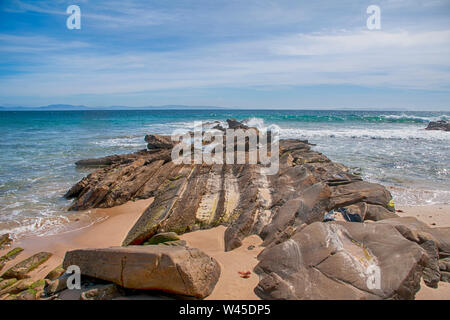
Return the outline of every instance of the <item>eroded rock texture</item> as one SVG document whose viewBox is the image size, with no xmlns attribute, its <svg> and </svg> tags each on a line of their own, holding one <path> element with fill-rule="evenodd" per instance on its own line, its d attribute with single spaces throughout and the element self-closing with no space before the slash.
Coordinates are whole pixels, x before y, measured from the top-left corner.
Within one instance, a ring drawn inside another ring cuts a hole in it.
<svg viewBox="0 0 450 320">
<path fill-rule="evenodd" d="M 362 181 L 360 177 L 351 173 L 344 165 L 332 162 L 321 153 L 311 150 L 311 146 L 307 141 L 297 140 L 280 140 L 280 169 L 276 175 L 263 175 L 259 164 L 225 165 L 196 165 L 186 164 L 176 165 L 170 160 L 171 145 L 168 138 L 147 136 L 146 140 L 151 144 L 151 151 L 123 156 L 124 161 L 116 160 L 112 165 L 95 171 L 75 185 L 67 192 L 66 197 L 75 199 L 70 209 L 77 210 L 117 206 L 131 200 L 154 197 L 154 201 L 132 228 L 124 241 L 123 245 L 134 245 L 141 244 L 157 233 L 174 231 L 179 234 L 201 228 L 208 228 L 223 224 L 228 225 L 225 240 L 226 250 L 231 250 L 241 245 L 242 239 L 252 234 L 258 234 L 266 241 L 282 238 L 301 224 L 322 221 L 325 213 L 332 209 L 356 204 L 366 206 L 362 216 L 376 216 L 375 209 L 389 212 L 389 217 L 395 216 L 388 204 L 392 196 L 383 186 Z"/>
<path fill-rule="evenodd" d="M 439 281 L 450 281 L 450 228 L 431 228 L 414 218 L 401 218 L 396 215 L 390 192 L 381 185 L 364 181 L 342 164 L 332 162 L 324 155 L 311 149 L 311 143 L 297 139 L 281 140 L 279 148 L 279 171 L 273 175 L 264 175 L 260 164 L 214 165 L 175 164 L 171 159 L 172 143 L 168 137 L 149 135 L 144 139 L 149 143 L 147 151 L 95 160 L 94 163 L 112 163 L 93 172 L 71 188 L 65 196 L 74 200 L 71 210 L 112 207 L 133 200 L 154 197 L 154 201 L 141 216 L 123 241 L 124 246 L 145 244 L 157 234 L 172 232 L 180 234 L 202 228 L 209 228 L 222 224 L 228 226 L 225 235 L 225 251 L 240 247 L 245 237 L 256 234 L 261 237 L 266 248 L 259 256 L 260 262 L 256 269 L 262 278 L 255 291 L 261 298 L 276 299 L 412 299 L 418 290 L 421 276 L 429 287 L 436 287 Z M 332 209 L 353 217 L 355 222 L 338 221 L 324 222 L 324 216 Z M 379 286 L 372 287 L 368 281 L 374 266 L 379 268 L 381 276 Z M 249 127 L 230 119 L 227 126 L 245 130 Z M 219 131 L 225 132 L 219 123 Z"/>
<path fill-rule="evenodd" d="M 197 249 L 187 248 L 181 246 L 169 247 L 153 246 L 144 246 L 114 247 L 102 249 L 84 249 L 70 251 L 66 253 L 63 264 L 64 269 L 73 264 L 79 266 L 83 275 L 112 282 L 124 288 L 146 290 L 159 290 L 171 293 L 186 295 L 201 298 L 208 296 L 212 291 L 219 278 L 220 272 L 220 267 L 216 260 Z"/>
<path fill-rule="evenodd" d="M 316 222 L 298 231 L 288 240 L 264 250 L 259 257 L 260 262 L 254 270 L 260 275 L 260 281 L 255 291 L 260 298 L 269 299 L 412 299 L 420 287 L 420 279 L 427 260 L 426 251 L 417 244 L 407 240 L 393 227 L 387 224 L 369 223 L 335 222 L 322 223 Z"/>
</svg>

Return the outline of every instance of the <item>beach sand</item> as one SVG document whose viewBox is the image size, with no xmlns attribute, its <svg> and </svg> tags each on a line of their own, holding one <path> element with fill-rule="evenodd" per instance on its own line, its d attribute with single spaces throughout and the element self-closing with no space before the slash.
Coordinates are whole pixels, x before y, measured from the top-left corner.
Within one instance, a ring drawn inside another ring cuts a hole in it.
<svg viewBox="0 0 450 320">
<path fill-rule="evenodd" d="M 128 232 L 153 199 L 130 202 L 120 206 L 108 209 L 99 209 L 91 210 L 90 214 L 100 218 L 97 223 L 61 234 L 41 237 L 34 236 L 14 242 L 12 247 L 7 250 L 1 250 L 0 254 L 6 253 L 9 249 L 19 246 L 25 249 L 17 258 L 7 263 L 2 271 L 6 270 L 10 267 L 37 252 L 44 251 L 54 253 L 50 259 L 31 273 L 32 278 L 36 280 L 41 279 L 50 271 L 61 263 L 66 251 L 81 248 L 100 248 L 120 245 Z M 198 248 L 216 259 L 222 268 L 220 278 L 213 292 L 207 299 L 227 300 L 232 299 L 259 299 L 253 291 L 259 280 L 253 269 L 258 262 L 256 257 L 263 249 L 260 245 L 263 241 L 255 235 L 246 238 L 241 247 L 229 252 L 224 252 L 224 234 L 226 227 L 220 226 L 215 228 L 188 233 L 181 236 L 190 247 Z M 400 216 L 414 216 L 434 227 L 439 226 L 450 227 L 450 205 L 417 206 L 416 207 L 398 206 Z M 450 283 L 439 282 L 439 289 L 427 288 L 422 281 L 421 290 L 416 294 L 416 299 L 439 299 L 450 300 Z M 245 272 L 251 271 L 249 279 L 241 278 L 238 272 Z M 248 248 L 254 246 L 253 250 Z"/>
</svg>

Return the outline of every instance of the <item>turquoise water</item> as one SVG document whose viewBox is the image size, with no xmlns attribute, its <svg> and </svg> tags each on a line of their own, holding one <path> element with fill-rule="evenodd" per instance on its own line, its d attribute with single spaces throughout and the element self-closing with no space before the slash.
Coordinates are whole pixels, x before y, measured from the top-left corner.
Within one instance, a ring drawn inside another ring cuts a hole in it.
<svg viewBox="0 0 450 320">
<path fill-rule="evenodd" d="M 0 232 L 11 232 L 18 236 L 31 233 L 43 234 L 54 231 L 68 219 L 65 210 L 70 203 L 61 197 L 73 184 L 90 172 L 76 169 L 74 162 L 80 159 L 132 152 L 145 148 L 144 135 L 148 133 L 170 134 L 174 129 L 192 129 L 195 121 L 224 121 L 228 118 L 249 119 L 249 124 L 260 127 L 276 123 L 281 129 L 281 137 L 305 138 L 317 145 L 315 149 L 326 154 L 330 158 L 360 171 L 365 179 L 390 186 L 396 203 L 416 205 L 450 203 L 450 132 L 423 130 L 430 120 L 450 119 L 450 112 L 423 112 L 311 111 L 223 110 L 157 110 L 152 111 L 96 111 L 0 112 Z"/>
</svg>

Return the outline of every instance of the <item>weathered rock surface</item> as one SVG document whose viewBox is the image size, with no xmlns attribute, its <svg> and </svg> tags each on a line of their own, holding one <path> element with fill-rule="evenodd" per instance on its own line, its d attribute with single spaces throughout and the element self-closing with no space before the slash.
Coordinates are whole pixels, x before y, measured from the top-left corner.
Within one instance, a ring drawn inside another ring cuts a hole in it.
<svg viewBox="0 0 450 320">
<path fill-rule="evenodd" d="M 262 174 L 260 164 L 222 165 L 214 165 L 174 164 L 170 158 L 172 143 L 169 138 L 150 134 L 146 138 L 155 152 L 142 153 L 133 161 L 112 164 L 108 167 L 96 170 L 71 188 L 66 195 L 67 198 L 75 198 L 70 210 L 111 207 L 133 200 L 154 197 L 154 201 L 145 211 L 128 234 L 122 245 L 140 245 L 158 233 L 173 232 L 180 234 L 201 228 L 208 228 L 223 224 L 228 226 L 225 236 L 225 246 L 228 251 L 240 246 L 244 238 L 253 234 L 261 235 L 267 245 L 273 240 L 280 241 L 289 237 L 298 226 L 322 220 L 324 216 L 329 210 L 354 205 L 364 207 L 363 215 L 373 220 L 395 217 L 389 204 L 392 198 L 390 194 L 383 186 L 363 181 L 342 164 L 334 163 L 321 153 L 311 150 L 311 146 L 306 140 L 290 139 L 280 141 L 280 168 L 277 174 L 271 176 Z M 230 118 L 227 125 L 231 128 L 248 129 L 246 125 Z"/>
<path fill-rule="evenodd" d="M 2 249 L 6 246 L 12 243 L 12 238 L 11 240 L 10 234 L 2 234 L 4 235 L 0 235 L 0 249 Z"/>
<path fill-rule="evenodd" d="M 108 156 L 100 158 L 88 159 L 80 160 L 75 162 L 76 166 L 81 167 L 96 167 L 109 166 L 115 164 L 123 164 L 130 163 L 135 160 L 142 156 L 145 156 L 148 152 L 144 150 L 132 154 L 116 155 Z"/>
<path fill-rule="evenodd" d="M 23 248 L 17 247 L 9 251 L 4 255 L 0 257 L 0 263 L 4 263 L 8 261 L 12 260 L 18 256 L 23 250 Z"/>
<path fill-rule="evenodd" d="M 220 273 L 220 266 L 214 259 L 197 249 L 186 248 L 181 246 L 130 246 L 128 247 L 115 247 L 103 249 L 88 249 L 69 251 L 64 258 L 63 267 L 66 268 L 70 265 L 78 265 L 83 275 L 104 280 L 118 284 L 122 287 L 131 289 L 156 290 L 202 298 L 210 294 L 218 280 Z"/>
<path fill-rule="evenodd" d="M 153 236 L 147 241 L 143 244 L 147 245 L 151 245 L 160 244 L 168 242 L 176 241 L 181 240 L 175 232 L 166 232 L 164 233 L 160 233 Z"/>
<path fill-rule="evenodd" d="M 172 149 L 174 145 L 172 141 L 170 136 L 164 136 L 152 134 L 145 136 L 145 140 L 148 144 L 147 147 L 149 150 L 153 150 Z"/>
<path fill-rule="evenodd" d="M 428 125 L 425 129 L 426 130 L 435 130 L 450 131 L 450 124 L 448 121 L 444 120 L 441 120 L 437 121 L 430 121 Z"/>
<path fill-rule="evenodd" d="M 258 257 L 260 261 L 254 271 L 260 275 L 260 281 L 254 292 L 263 299 L 413 299 L 415 294 L 420 289 L 420 278 L 426 262 L 427 256 L 425 250 L 415 243 L 407 240 L 393 226 L 370 223 L 330 222 L 325 223 L 317 222 L 304 227 L 297 232 L 288 240 L 264 250 Z M 380 275 L 377 281 L 377 267 Z"/>
<path fill-rule="evenodd" d="M 39 252 L 28 258 L 18 263 L 6 271 L 2 276 L 2 278 L 6 279 L 15 278 L 20 279 L 29 278 L 28 273 L 30 272 L 49 259 L 53 254 L 46 252 Z"/>
<path fill-rule="evenodd" d="M 115 284 L 109 284 L 105 285 L 102 285 L 92 289 L 86 291 L 81 293 L 80 299 L 83 300 L 111 300 L 120 296 L 121 296 L 120 292 Z"/>
</svg>

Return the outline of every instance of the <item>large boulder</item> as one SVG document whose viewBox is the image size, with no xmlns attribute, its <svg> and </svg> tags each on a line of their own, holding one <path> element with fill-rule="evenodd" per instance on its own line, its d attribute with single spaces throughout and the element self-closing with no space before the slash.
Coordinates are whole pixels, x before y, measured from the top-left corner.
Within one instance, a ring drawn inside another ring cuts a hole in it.
<svg viewBox="0 0 450 320">
<path fill-rule="evenodd" d="M 450 124 L 448 121 L 444 120 L 441 120 L 437 121 L 430 121 L 425 130 L 435 130 L 450 131 Z"/>
<path fill-rule="evenodd" d="M 85 249 L 70 251 L 66 253 L 63 264 L 64 269 L 73 264 L 79 266 L 83 275 L 112 282 L 129 289 L 157 290 L 200 298 L 204 298 L 212 292 L 218 280 L 220 273 L 220 267 L 216 260 L 199 250 L 180 246 L 129 246 L 127 247 L 114 247 L 102 249 Z"/>
<path fill-rule="evenodd" d="M 170 136 L 163 136 L 154 134 L 150 134 L 145 136 L 145 140 L 148 144 L 147 147 L 149 150 L 160 149 L 169 149 L 173 148 L 174 144 L 172 141 Z"/>
<path fill-rule="evenodd" d="M 254 292 L 261 298 L 266 299 L 413 299 L 420 286 L 420 280 L 427 258 L 425 250 L 415 243 L 407 240 L 392 226 L 373 223 L 331 222 L 315 222 L 297 231 L 289 240 L 265 249 L 258 257 L 260 261 L 254 270 L 260 277 L 260 281 Z"/>
<path fill-rule="evenodd" d="M 385 219 L 377 222 L 377 224 L 387 224 L 393 226 L 406 238 L 419 244 L 422 244 L 426 241 L 430 240 L 435 243 L 440 255 L 450 256 L 450 227 L 437 227 L 433 228 L 428 226 L 428 225 L 414 217 L 396 217 L 398 218 Z"/>
<path fill-rule="evenodd" d="M 2 249 L 8 245 L 10 245 L 12 242 L 12 238 L 11 240 L 10 234 L 2 234 L 4 235 L 0 235 L 0 249 Z"/>
</svg>

